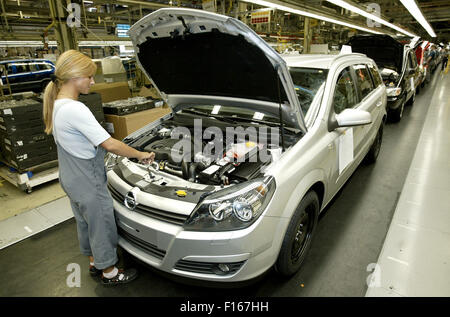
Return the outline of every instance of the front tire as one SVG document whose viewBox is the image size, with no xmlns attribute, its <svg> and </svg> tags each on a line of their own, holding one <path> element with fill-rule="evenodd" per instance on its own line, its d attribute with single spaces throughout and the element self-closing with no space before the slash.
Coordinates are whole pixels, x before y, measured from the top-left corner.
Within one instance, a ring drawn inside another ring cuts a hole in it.
<svg viewBox="0 0 450 317">
<path fill-rule="evenodd" d="M 376 162 L 378 156 L 381 148 L 383 131 L 383 124 L 382 122 L 378 131 L 374 141 L 370 149 L 365 158 L 365 162 L 368 164 L 372 164 Z"/>
<path fill-rule="evenodd" d="M 407 103 L 408 105 L 412 106 L 414 104 L 416 95 L 416 89 L 415 89 L 412 96 L 410 98 Z"/>
<path fill-rule="evenodd" d="M 390 110 L 389 116 L 391 121 L 394 122 L 400 122 L 401 118 L 402 118 L 405 104 L 404 100 L 401 105 L 398 108 L 391 111 Z"/>
<path fill-rule="evenodd" d="M 287 277 L 294 275 L 298 271 L 305 259 L 310 248 L 318 220 L 319 208 L 319 200 L 316 192 L 310 190 L 303 198 L 297 208 L 292 218 L 285 235 L 275 267 L 276 271 L 280 274 Z"/>
</svg>

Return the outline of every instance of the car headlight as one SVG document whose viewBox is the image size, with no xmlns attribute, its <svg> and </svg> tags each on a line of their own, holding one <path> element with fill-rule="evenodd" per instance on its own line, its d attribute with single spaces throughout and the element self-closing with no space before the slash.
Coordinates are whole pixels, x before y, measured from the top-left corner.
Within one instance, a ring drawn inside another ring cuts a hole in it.
<svg viewBox="0 0 450 317">
<path fill-rule="evenodd" d="M 105 165 L 106 171 L 108 171 L 114 168 L 115 164 L 116 166 L 118 162 L 117 161 L 118 156 L 117 155 L 110 152 L 108 152 L 105 157 Z"/>
<path fill-rule="evenodd" d="M 263 179 L 262 178 L 239 184 L 227 188 L 213 193 L 205 197 L 196 207 L 184 226 L 185 230 L 194 231 L 229 231 L 243 229 L 248 227 L 258 219 L 266 208 L 270 201 L 276 188 L 275 179 L 270 176 Z"/>
<path fill-rule="evenodd" d="M 401 93 L 401 88 L 387 88 L 386 90 L 388 98 L 389 97 L 398 97 Z"/>
</svg>

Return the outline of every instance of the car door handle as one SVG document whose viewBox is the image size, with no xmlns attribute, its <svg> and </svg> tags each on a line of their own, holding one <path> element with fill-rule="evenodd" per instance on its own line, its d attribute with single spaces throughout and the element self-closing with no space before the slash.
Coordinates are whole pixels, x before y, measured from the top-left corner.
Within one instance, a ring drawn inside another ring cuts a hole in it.
<svg viewBox="0 0 450 317">
<path fill-rule="evenodd" d="M 379 107 L 383 104 L 382 100 L 379 100 L 376 105 L 378 107 Z"/>
</svg>

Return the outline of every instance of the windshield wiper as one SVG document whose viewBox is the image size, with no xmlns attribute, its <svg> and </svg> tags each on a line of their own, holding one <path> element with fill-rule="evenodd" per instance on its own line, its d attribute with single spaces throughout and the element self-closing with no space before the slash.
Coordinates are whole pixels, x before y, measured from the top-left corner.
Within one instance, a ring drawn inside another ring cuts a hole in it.
<svg viewBox="0 0 450 317">
<path fill-rule="evenodd" d="M 192 109 L 184 109 L 181 111 L 195 114 L 197 114 L 202 116 L 209 117 L 222 120 L 229 123 L 235 124 L 238 123 L 234 120 L 230 120 L 231 118 L 218 115 L 214 115 L 200 111 Z"/>
<path fill-rule="evenodd" d="M 194 114 L 198 114 L 204 116 L 210 117 L 221 120 L 228 123 L 237 124 L 238 121 L 252 122 L 260 124 L 262 124 L 273 127 L 280 127 L 280 123 L 278 122 L 274 122 L 262 120 L 256 120 L 252 118 L 246 118 L 230 116 L 219 115 L 215 115 L 192 109 L 183 109 L 183 112 L 186 112 Z M 287 127 L 283 126 L 284 129 L 290 131 Z"/>
</svg>

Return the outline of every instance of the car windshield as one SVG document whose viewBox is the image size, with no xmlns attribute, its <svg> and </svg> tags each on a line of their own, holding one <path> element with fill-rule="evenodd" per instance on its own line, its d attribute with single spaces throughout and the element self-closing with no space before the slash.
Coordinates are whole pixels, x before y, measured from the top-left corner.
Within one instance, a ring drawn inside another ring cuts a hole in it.
<svg viewBox="0 0 450 317">
<path fill-rule="evenodd" d="M 325 82 L 328 74 L 328 70 L 324 69 L 305 68 L 295 67 L 290 67 L 289 70 L 292 78 L 296 93 L 305 116 L 312 103 L 316 94 L 319 89 Z"/>
</svg>

